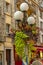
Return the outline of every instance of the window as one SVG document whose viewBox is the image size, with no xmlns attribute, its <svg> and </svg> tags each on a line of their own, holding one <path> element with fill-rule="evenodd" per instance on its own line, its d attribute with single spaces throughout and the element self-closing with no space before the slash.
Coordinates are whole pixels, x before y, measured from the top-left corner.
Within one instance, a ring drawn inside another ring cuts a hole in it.
<svg viewBox="0 0 43 65">
<path fill-rule="evenodd" d="M 6 57 L 7 65 L 11 65 L 11 50 L 10 49 L 6 49 Z"/>
<path fill-rule="evenodd" d="M 40 12 L 40 16 L 42 19 L 42 12 Z"/>
<path fill-rule="evenodd" d="M 4 65 L 4 61 L 3 52 L 0 52 L 0 65 Z"/>
<path fill-rule="evenodd" d="M 0 54 L 0 65 L 2 65 L 2 54 Z"/>
<path fill-rule="evenodd" d="M 43 31 L 43 22 L 40 22 L 40 27 Z"/>
<path fill-rule="evenodd" d="M 0 0 L 0 6 L 2 6 L 2 0 Z"/>
<path fill-rule="evenodd" d="M 6 32 L 8 35 L 10 26 L 9 24 L 6 24 Z"/>
<path fill-rule="evenodd" d="M 11 13 L 11 4 L 6 2 L 6 12 Z"/>
<path fill-rule="evenodd" d="M 42 36 L 42 44 L 43 42 L 43 34 Z"/>
<path fill-rule="evenodd" d="M 0 17 L 2 13 L 1 11 L 2 11 L 1 7 L 0 6 Z"/>
<path fill-rule="evenodd" d="M 40 17 L 43 18 L 43 12 L 40 12 Z"/>
<path fill-rule="evenodd" d="M 9 7 L 9 3 L 6 2 L 6 10 L 8 13 Z"/>
</svg>

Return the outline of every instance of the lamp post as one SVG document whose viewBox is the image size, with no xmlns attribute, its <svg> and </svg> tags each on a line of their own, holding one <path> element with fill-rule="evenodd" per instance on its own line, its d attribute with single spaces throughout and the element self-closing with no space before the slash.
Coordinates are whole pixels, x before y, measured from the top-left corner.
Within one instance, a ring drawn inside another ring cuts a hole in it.
<svg viewBox="0 0 43 65">
<path fill-rule="evenodd" d="M 22 24 L 25 25 L 26 25 L 26 23 L 30 24 L 34 24 L 35 22 L 35 20 L 33 16 L 31 16 L 27 18 L 28 13 L 27 15 L 26 12 L 27 12 L 29 8 L 28 4 L 24 2 L 24 4 L 23 2 L 20 6 L 20 10 L 22 11 L 16 11 L 14 14 L 14 18 L 18 23 L 19 26 L 19 22 L 22 21 Z"/>
<path fill-rule="evenodd" d="M 28 4 L 24 2 L 24 4 L 23 2 L 20 6 L 20 10 L 22 11 L 16 11 L 14 14 L 14 18 L 18 23 L 18 27 L 19 25 L 19 23 L 22 22 L 22 25 L 24 31 L 24 27 L 26 26 L 26 24 L 32 25 L 35 24 L 35 20 L 33 16 L 28 17 L 27 15 L 29 14 L 26 14 L 26 13 L 29 8 Z M 29 50 L 27 48 L 27 44 L 25 50 Z M 27 57 L 27 53 L 26 51 L 26 55 Z"/>
</svg>

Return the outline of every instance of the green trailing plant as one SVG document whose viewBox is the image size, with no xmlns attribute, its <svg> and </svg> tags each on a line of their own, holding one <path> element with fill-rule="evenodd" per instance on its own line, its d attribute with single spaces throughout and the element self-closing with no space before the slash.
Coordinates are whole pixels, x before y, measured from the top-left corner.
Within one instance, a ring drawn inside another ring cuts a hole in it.
<svg viewBox="0 0 43 65">
<path fill-rule="evenodd" d="M 15 39 L 15 49 L 18 55 L 22 57 L 23 58 L 25 58 L 25 54 L 24 49 L 25 51 L 25 45 L 26 43 L 24 39 L 26 39 L 28 36 L 22 32 L 20 31 L 21 32 L 16 32 Z"/>
<path fill-rule="evenodd" d="M 17 53 L 21 58 L 22 56 L 22 60 L 23 58 L 25 61 L 26 57 L 25 51 L 26 53 L 25 49 L 26 45 L 27 45 L 28 53 L 29 51 L 29 58 L 31 58 L 31 56 L 32 50 L 36 50 L 36 48 L 34 47 L 32 42 L 29 42 L 29 44 L 26 44 L 25 38 L 26 39 L 28 37 L 30 36 L 28 36 L 22 32 L 20 31 L 21 32 L 16 32 L 15 39 L 15 49 Z"/>
</svg>

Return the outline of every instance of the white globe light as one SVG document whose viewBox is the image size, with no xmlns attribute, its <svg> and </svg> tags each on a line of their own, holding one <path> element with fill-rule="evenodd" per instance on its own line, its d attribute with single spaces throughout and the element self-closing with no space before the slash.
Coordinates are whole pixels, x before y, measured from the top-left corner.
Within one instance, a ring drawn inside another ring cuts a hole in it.
<svg viewBox="0 0 43 65">
<path fill-rule="evenodd" d="M 30 16 L 32 17 L 28 17 L 27 21 L 29 25 L 30 24 L 34 24 L 35 22 L 35 21 L 34 17 Z"/>
<path fill-rule="evenodd" d="M 26 11 L 30 8 L 29 7 L 27 3 L 22 3 L 20 6 L 20 10 L 22 11 Z"/>
<path fill-rule="evenodd" d="M 14 14 L 14 19 L 17 20 L 23 20 L 23 13 L 20 11 L 16 11 Z"/>
</svg>

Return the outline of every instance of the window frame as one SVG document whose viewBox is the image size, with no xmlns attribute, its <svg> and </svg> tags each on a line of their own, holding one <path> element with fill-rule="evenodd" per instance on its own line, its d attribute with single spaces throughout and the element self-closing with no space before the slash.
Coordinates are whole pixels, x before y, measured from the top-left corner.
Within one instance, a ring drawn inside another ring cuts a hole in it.
<svg viewBox="0 0 43 65">
<path fill-rule="evenodd" d="M 43 34 L 42 36 L 42 44 L 43 42 Z"/>
<path fill-rule="evenodd" d="M 6 24 L 6 29 L 7 35 L 9 33 L 10 25 L 11 24 Z"/>
<path fill-rule="evenodd" d="M 43 22 L 41 20 L 40 25 L 40 29 L 43 30 Z"/>
<path fill-rule="evenodd" d="M 6 2 L 6 12 L 11 14 L 11 8 L 12 10 L 11 6 L 12 7 L 11 3 Z"/>
</svg>

